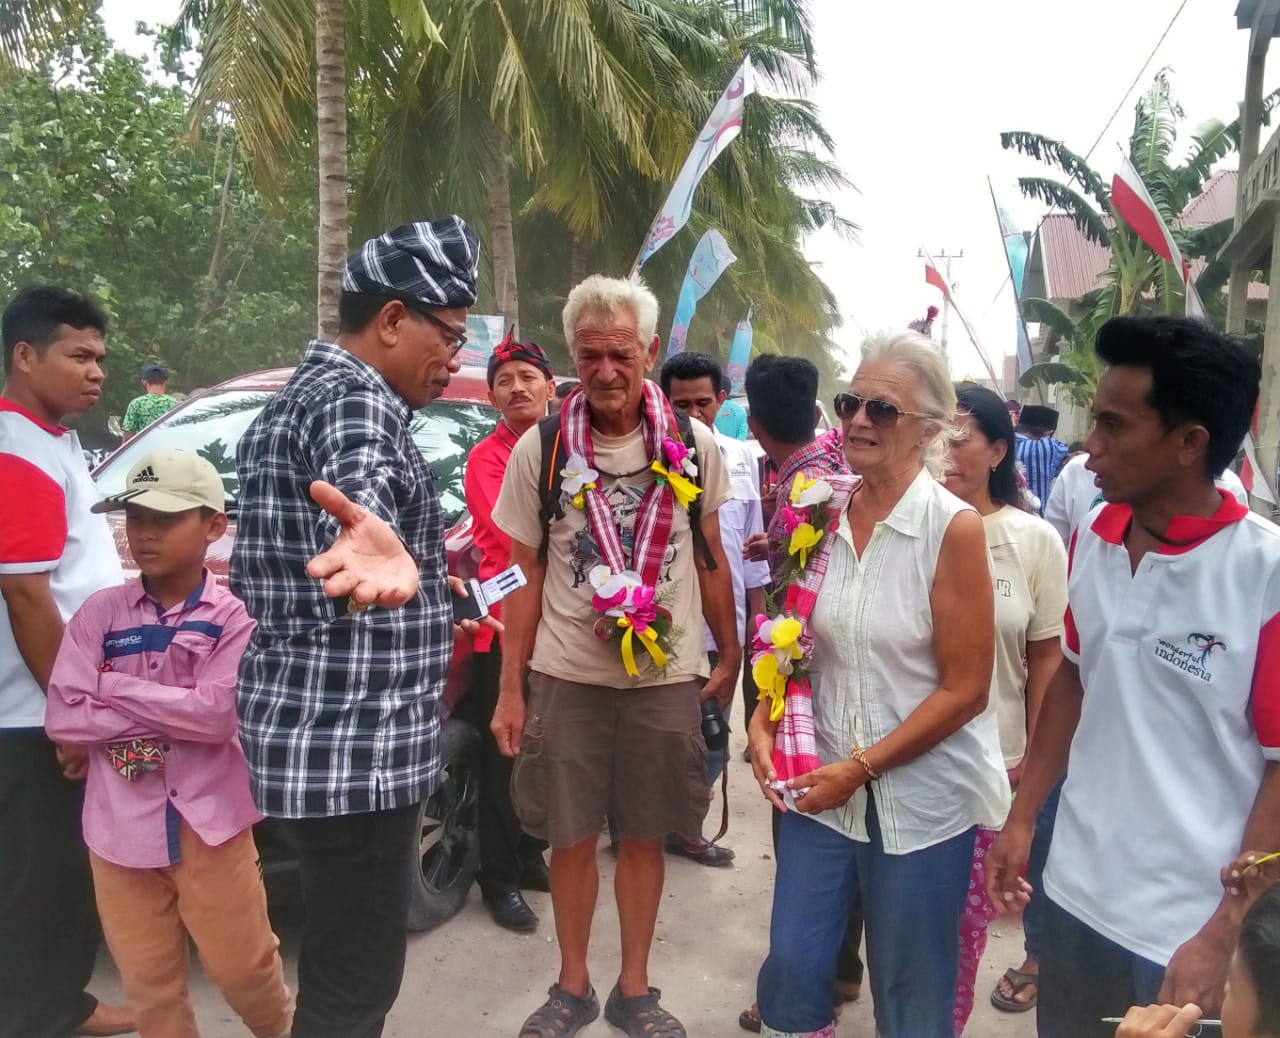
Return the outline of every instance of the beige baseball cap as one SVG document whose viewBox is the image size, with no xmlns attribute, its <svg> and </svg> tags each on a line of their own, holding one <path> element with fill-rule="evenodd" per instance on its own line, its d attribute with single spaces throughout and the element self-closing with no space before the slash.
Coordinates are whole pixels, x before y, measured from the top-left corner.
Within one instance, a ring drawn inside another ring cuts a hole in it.
<svg viewBox="0 0 1280 1038">
<path fill-rule="evenodd" d="M 125 490 L 110 496 L 92 506 L 90 511 L 97 513 L 120 510 L 130 502 L 158 512 L 174 513 L 205 507 L 221 513 L 225 510 L 225 493 L 222 481 L 215 467 L 208 461 L 191 452 L 177 449 L 161 449 L 148 454 L 137 461 L 128 473 Z"/>
</svg>

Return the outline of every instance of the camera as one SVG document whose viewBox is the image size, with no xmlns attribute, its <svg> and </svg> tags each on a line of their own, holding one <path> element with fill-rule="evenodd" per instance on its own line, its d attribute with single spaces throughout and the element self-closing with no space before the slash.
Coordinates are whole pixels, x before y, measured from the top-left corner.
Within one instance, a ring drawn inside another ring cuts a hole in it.
<svg viewBox="0 0 1280 1038">
<path fill-rule="evenodd" d="M 701 705 L 701 733 L 708 749 L 714 751 L 723 750 L 728 746 L 729 728 L 722 714 L 718 701 L 714 697 L 703 701 Z"/>
</svg>

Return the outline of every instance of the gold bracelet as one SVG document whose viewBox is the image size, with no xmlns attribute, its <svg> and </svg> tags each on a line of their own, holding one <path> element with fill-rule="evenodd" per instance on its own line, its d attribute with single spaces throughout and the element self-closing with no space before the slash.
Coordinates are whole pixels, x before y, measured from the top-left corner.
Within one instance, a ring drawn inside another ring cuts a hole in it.
<svg viewBox="0 0 1280 1038">
<path fill-rule="evenodd" d="M 867 775 L 869 780 L 875 780 L 880 777 L 879 773 L 871 766 L 867 758 L 865 751 L 858 746 L 854 746 L 851 753 L 851 757 L 863 768 Z"/>
</svg>

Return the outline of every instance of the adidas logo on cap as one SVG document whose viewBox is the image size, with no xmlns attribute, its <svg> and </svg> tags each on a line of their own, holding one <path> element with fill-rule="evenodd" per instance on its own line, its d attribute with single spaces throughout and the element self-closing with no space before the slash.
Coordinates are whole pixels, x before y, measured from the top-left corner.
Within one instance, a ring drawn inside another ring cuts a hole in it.
<svg viewBox="0 0 1280 1038">
<path fill-rule="evenodd" d="M 137 473 L 133 478 L 131 484 L 150 483 L 157 483 L 161 480 L 156 474 L 152 466 L 148 465 Z"/>
</svg>

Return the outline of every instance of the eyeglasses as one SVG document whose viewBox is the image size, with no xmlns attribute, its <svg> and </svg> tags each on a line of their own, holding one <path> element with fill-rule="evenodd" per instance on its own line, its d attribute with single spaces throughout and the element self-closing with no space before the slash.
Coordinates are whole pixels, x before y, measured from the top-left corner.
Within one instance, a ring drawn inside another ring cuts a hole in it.
<svg viewBox="0 0 1280 1038">
<path fill-rule="evenodd" d="M 425 308 L 413 307 L 413 311 L 441 330 L 453 340 L 449 346 L 450 356 L 455 356 L 469 342 L 465 329 L 460 329 L 443 320 Z"/>
<path fill-rule="evenodd" d="M 865 406 L 866 416 L 873 426 L 884 429 L 892 427 L 903 417 L 932 418 L 928 414 L 902 410 L 890 402 L 880 399 L 871 399 L 848 393 L 835 395 L 833 408 L 840 419 L 851 419 Z"/>
</svg>

